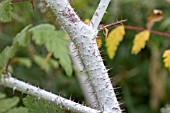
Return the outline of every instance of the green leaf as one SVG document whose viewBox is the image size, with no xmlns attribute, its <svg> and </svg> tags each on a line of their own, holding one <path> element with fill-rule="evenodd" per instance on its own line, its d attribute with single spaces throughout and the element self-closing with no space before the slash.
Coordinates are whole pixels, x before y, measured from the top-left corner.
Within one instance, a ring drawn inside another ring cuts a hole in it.
<svg viewBox="0 0 170 113">
<path fill-rule="evenodd" d="M 12 97 L 14 98 L 9 98 L 1 99 L 0 102 L 0 113 L 2 113 L 17 105 L 19 101 L 19 98 L 17 97 Z"/>
<path fill-rule="evenodd" d="M 19 64 L 27 67 L 28 68 L 30 68 L 32 64 L 31 60 L 27 58 L 17 57 L 13 59 L 13 61 Z"/>
<path fill-rule="evenodd" d="M 9 46 L 4 49 L 0 55 L 0 69 L 4 68 L 5 67 L 7 63 L 10 58 L 14 57 L 15 54 L 17 50 L 17 45 L 11 45 L 13 46 Z"/>
<path fill-rule="evenodd" d="M 18 33 L 14 39 L 13 43 L 16 44 L 17 42 L 19 46 L 27 46 L 30 41 L 30 36 L 28 32 L 28 28 L 29 30 L 32 25 L 29 25 L 27 26 L 19 33 Z"/>
<path fill-rule="evenodd" d="M 0 5 L 0 21 L 3 22 L 7 22 L 11 21 L 11 13 L 12 9 L 10 0 L 5 0 L 1 2 Z"/>
<path fill-rule="evenodd" d="M 35 42 L 35 43 L 40 45 L 45 43 L 47 41 L 52 37 L 53 37 L 53 35 L 55 31 L 55 27 L 53 25 L 47 24 L 42 24 L 37 26 L 36 26 L 30 29 L 29 31 L 32 32 L 33 35 L 32 38 Z"/>
<path fill-rule="evenodd" d="M 46 101 L 42 99 L 34 98 L 36 97 L 27 96 L 27 97 L 23 99 L 24 105 L 29 109 L 29 113 L 64 113 L 64 112 L 61 108 L 57 107 L 54 103 Z"/>
<path fill-rule="evenodd" d="M 14 108 L 8 111 L 7 113 L 28 113 L 28 109 L 24 107 L 17 107 L 19 108 Z"/>
<path fill-rule="evenodd" d="M 69 54 L 69 47 L 68 49 L 69 43 L 67 39 L 66 40 L 66 36 L 65 32 L 61 31 L 56 31 L 54 26 L 49 24 L 42 24 L 30 29 L 29 31 L 32 32 L 33 37 L 32 38 L 35 42 L 36 44 L 41 45 L 45 45 L 45 46 L 49 52 L 53 52 L 55 58 L 60 60 L 59 61 L 59 62 L 64 70 L 65 70 L 67 75 L 70 76 L 72 75 L 72 65 L 71 60 Z"/>
<path fill-rule="evenodd" d="M 6 98 L 5 99 L 6 95 L 2 93 L 0 93 L 0 113 L 28 113 L 28 109 L 24 107 L 15 107 L 18 103 L 20 99 L 17 97 L 10 98 Z"/>
</svg>

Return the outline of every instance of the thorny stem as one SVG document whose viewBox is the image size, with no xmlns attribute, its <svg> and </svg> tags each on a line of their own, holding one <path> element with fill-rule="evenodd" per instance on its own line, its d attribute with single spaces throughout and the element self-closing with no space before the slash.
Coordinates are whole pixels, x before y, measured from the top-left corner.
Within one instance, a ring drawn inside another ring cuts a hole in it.
<svg viewBox="0 0 170 113">
<path fill-rule="evenodd" d="M 10 88 L 13 88 L 13 90 L 17 90 L 24 93 L 29 94 L 38 98 L 42 98 L 48 101 L 53 102 L 58 106 L 62 106 L 65 109 L 69 110 L 73 112 L 84 113 L 99 113 L 100 111 L 95 110 L 80 104 L 76 103 L 72 101 L 59 96 L 52 93 L 31 85 L 22 81 L 16 79 L 12 77 L 11 76 L 9 72 L 8 75 L 8 76 L 1 79 L 0 82 L 3 85 Z"/>
<path fill-rule="evenodd" d="M 94 88 L 95 92 L 94 94 L 96 94 L 99 105 L 101 111 L 104 111 L 108 113 L 121 113 L 121 110 L 115 94 L 110 80 L 107 71 L 106 67 L 105 67 L 99 51 L 97 45 L 96 41 L 95 39 L 98 32 L 98 30 L 97 29 L 102 17 L 103 16 L 110 1 L 111 0 L 101 0 L 101 1 L 99 5 L 99 10 L 98 8 L 97 11 L 100 16 L 99 15 L 93 19 L 91 19 L 95 22 L 96 22 L 95 27 L 90 25 L 90 26 L 85 25 L 80 19 L 68 2 L 67 0 L 46 0 L 48 6 L 52 9 L 54 13 L 57 17 L 57 19 L 60 23 L 61 27 L 68 33 L 71 39 L 77 47 L 80 58 L 81 59 L 86 71 L 88 72 L 89 78 Z M 101 11 L 100 8 L 101 8 L 103 9 Z M 98 21 L 94 21 L 96 19 Z M 103 4 L 101 4 L 102 1 Z"/>
</svg>

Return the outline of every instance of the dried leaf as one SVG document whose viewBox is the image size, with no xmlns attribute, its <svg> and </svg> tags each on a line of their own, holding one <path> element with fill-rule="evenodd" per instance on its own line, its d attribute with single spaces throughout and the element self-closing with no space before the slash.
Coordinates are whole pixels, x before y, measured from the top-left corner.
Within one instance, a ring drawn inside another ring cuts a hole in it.
<svg viewBox="0 0 170 113">
<path fill-rule="evenodd" d="M 147 22 L 147 29 L 151 30 L 155 22 L 158 22 L 162 20 L 164 16 L 163 12 L 161 10 L 155 9 L 154 9 L 151 15 L 148 17 Z"/>
</svg>

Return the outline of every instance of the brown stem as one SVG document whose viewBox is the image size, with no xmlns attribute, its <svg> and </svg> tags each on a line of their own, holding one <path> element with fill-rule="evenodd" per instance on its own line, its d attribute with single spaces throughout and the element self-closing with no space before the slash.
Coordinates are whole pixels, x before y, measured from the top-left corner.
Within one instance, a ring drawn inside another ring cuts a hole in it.
<svg viewBox="0 0 170 113">
<path fill-rule="evenodd" d="M 5 74 L 6 76 L 4 77 L 8 77 L 8 68 L 10 64 L 11 60 L 12 59 L 9 59 L 6 65 L 5 70 Z"/>
<path fill-rule="evenodd" d="M 124 24 L 122 23 L 127 21 L 127 19 L 123 19 L 125 20 L 121 20 L 110 24 L 104 25 L 99 25 L 98 30 L 100 31 L 106 28 L 110 28 L 115 27 L 121 24 Z"/>
<path fill-rule="evenodd" d="M 158 32 L 160 31 L 150 30 L 151 34 L 158 35 L 164 37 L 170 38 L 170 34 L 166 33 Z M 134 26 L 125 26 L 125 29 L 131 30 L 142 31 L 147 30 L 147 29 Z"/>
<path fill-rule="evenodd" d="M 127 19 L 123 19 L 125 20 L 121 20 L 114 23 L 108 24 L 102 27 L 105 28 L 109 28 L 114 27 L 123 23 L 127 21 Z"/>
</svg>

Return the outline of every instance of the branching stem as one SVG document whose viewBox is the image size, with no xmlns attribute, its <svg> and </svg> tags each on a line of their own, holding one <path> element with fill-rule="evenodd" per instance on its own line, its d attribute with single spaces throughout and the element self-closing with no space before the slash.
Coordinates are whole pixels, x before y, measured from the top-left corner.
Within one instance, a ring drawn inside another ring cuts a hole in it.
<svg viewBox="0 0 170 113">
<path fill-rule="evenodd" d="M 90 108 L 74 102 L 70 100 L 66 99 L 62 97 L 46 91 L 37 87 L 31 85 L 22 81 L 18 80 L 14 78 L 9 75 L 8 76 L 1 79 L 1 84 L 2 84 L 7 87 L 12 88 L 14 89 L 12 90 L 17 90 L 24 93 L 29 94 L 38 98 L 42 98 L 48 101 L 54 102 L 57 106 L 61 106 L 65 108 L 63 109 L 71 110 L 72 112 L 85 113 L 96 113 L 100 112 L 96 110 Z"/>
</svg>

